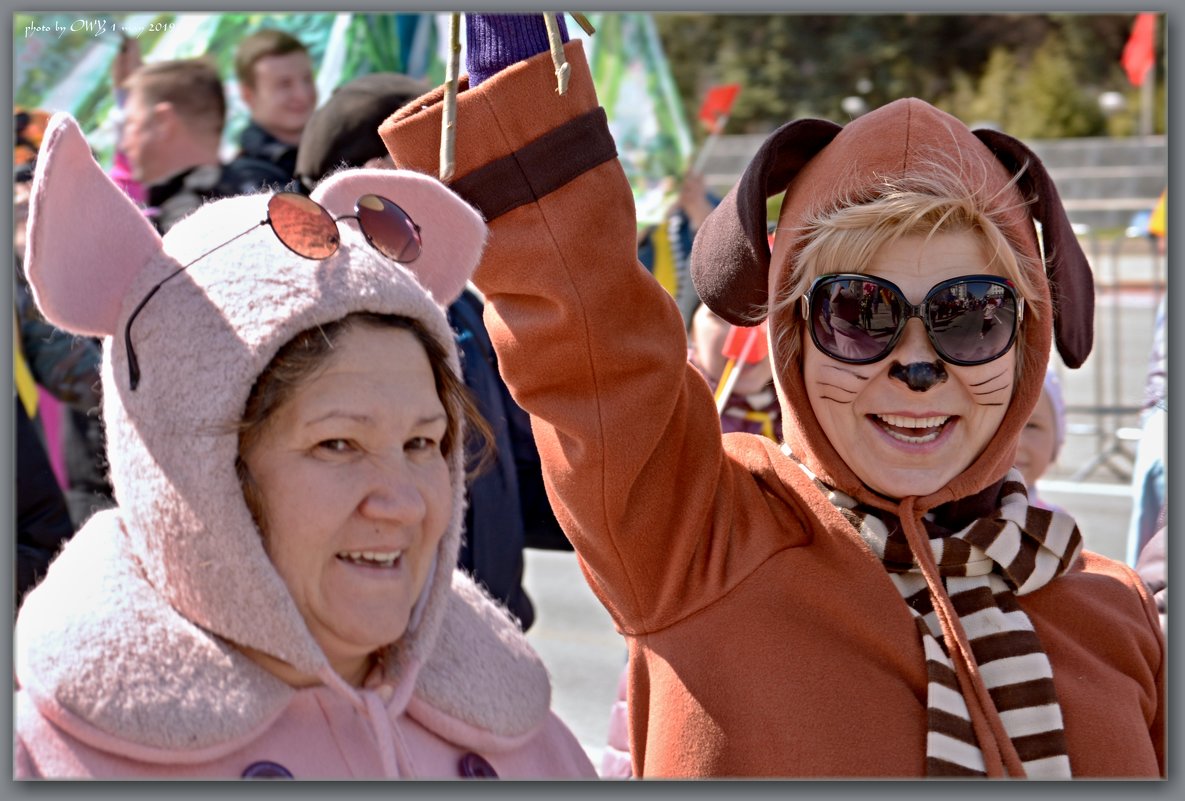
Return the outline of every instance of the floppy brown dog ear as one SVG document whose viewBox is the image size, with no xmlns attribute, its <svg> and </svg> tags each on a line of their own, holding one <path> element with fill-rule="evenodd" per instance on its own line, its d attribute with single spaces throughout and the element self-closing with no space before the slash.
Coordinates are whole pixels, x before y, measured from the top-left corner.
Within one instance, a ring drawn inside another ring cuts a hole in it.
<svg viewBox="0 0 1185 801">
<path fill-rule="evenodd" d="M 1054 310 L 1054 332 L 1057 349 L 1067 367 L 1077 368 L 1084 362 L 1092 349 L 1094 317 L 1094 281 L 1089 263 L 1077 239 L 1054 184 L 1039 158 L 1019 140 L 997 131 L 982 129 L 973 132 L 1011 172 L 1015 173 L 1028 165 L 1017 184 L 1024 196 L 1033 198 L 1032 217 L 1041 224 L 1044 254 Z"/>
<path fill-rule="evenodd" d="M 690 260 L 692 280 L 699 297 L 714 312 L 733 325 L 752 326 L 762 322 L 768 303 L 768 280 L 770 256 L 766 214 L 768 198 L 783 191 L 798 172 L 839 133 L 842 127 L 828 120 L 805 119 L 785 124 L 766 139 L 746 168 L 741 178 L 703 223 L 694 240 Z"/>
</svg>

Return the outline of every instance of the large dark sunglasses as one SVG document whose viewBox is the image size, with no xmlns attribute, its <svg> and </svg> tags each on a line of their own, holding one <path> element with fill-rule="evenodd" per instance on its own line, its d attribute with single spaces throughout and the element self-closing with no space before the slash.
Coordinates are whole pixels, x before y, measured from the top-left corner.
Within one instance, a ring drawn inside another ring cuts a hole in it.
<svg viewBox="0 0 1185 801">
<path fill-rule="evenodd" d="M 422 252 L 421 229 L 402 208 L 387 198 L 374 194 L 363 195 L 356 202 L 354 214 L 334 218 L 322 205 L 296 192 L 279 192 L 268 199 L 266 219 L 205 252 L 167 276 L 154 286 L 133 310 L 125 327 L 125 346 L 128 358 L 130 387 L 134 392 L 139 384 L 140 371 L 130 335 L 132 324 L 142 309 L 163 285 L 198 261 L 261 226 L 269 226 L 282 244 L 298 255 L 311 260 L 323 260 L 336 252 L 340 245 L 338 223 L 343 220 L 355 219 L 368 243 L 385 256 L 398 263 L 411 263 Z"/>
<path fill-rule="evenodd" d="M 832 358 L 850 364 L 867 364 L 882 360 L 893 350 L 911 317 L 922 319 L 928 338 L 939 356 L 950 364 L 967 366 L 987 363 L 1005 354 L 1013 344 L 1022 317 L 1024 303 L 1009 280 L 991 275 L 960 276 L 935 285 L 920 304 L 911 304 L 896 285 L 873 275 L 855 274 L 831 274 L 816 279 L 802 300 L 802 308 L 815 347 Z"/>
</svg>

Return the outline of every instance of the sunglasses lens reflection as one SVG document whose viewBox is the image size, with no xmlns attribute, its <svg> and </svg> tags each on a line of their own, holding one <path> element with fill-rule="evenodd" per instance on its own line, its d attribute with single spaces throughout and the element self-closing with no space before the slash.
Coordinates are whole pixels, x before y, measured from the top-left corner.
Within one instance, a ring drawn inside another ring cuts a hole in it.
<svg viewBox="0 0 1185 801">
<path fill-rule="evenodd" d="M 390 200 L 370 193 L 358 199 L 356 210 L 360 226 L 372 245 L 382 253 L 396 262 L 407 263 L 415 260 L 421 253 L 421 241 L 419 233 L 411 219 L 404 210 Z"/>
<path fill-rule="evenodd" d="M 870 276 L 857 279 L 842 278 L 819 282 L 810 296 L 810 322 L 814 340 L 822 351 L 833 358 L 851 363 L 876 361 L 888 355 L 908 313 L 908 304 L 894 288 Z M 1017 325 L 1017 304 L 1014 292 L 1002 282 L 969 279 L 954 282 L 932 293 L 924 305 L 925 322 L 940 357 L 956 364 L 975 364 L 990 361 L 1004 354 L 1011 344 Z"/>
<path fill-rule="evenodd" d="M 895 335 L 903 310 L 896 293 L 871 281 L 842 279 L 823 283 L 816 287 L 810 302 L 812 324 L 815 338 L 824 352 L 835 358 L 846 361 L 870 361 L 881 357 L 887 352 Z"/>
<path fill-rule="evenodd" d="M 328 212 L 315 202 L 301 195 L 293 193 L 280 193 L 273 196 L 268 204 L 268 214 L 273 230 L 282 243 L 299 255 L 311 259 L 325 259 L 337 250 L 339 243 L 336 224 Z"/>
<path fill-rule="evenodd" d="M 939 354 L 951 362 L 975 363 L 989 361 L 1003 354 L 1011 343 L 1016 325 L 1016 303 L 1014 294 L 1002 284 L 982 281 L 963 281 L 945 288 L 929 301 L 928 316 L 932 334 L 944 352 Z"/>
</svg>

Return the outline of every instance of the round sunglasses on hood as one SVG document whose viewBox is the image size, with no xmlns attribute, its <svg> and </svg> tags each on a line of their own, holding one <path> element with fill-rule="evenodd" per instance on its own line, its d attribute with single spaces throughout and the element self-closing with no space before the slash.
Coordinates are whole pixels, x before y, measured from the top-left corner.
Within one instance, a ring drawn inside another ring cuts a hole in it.
<svg viewBox="0 0 1185 801">
<path fill-rule="evenodd" d="M 124 338 L 128 358 L 130 390 L 136 390 L 140 377 L 140 370 L 130 334 L 132 324 L 142 309 L 165 283 L 203 258 L 261 226 L 268 226 L 284 246 L 301 257 L 312 260 L 323 260 L 336 252 L 341 242 L 337 227 L 341 220 L 355 219 L 368 243 L 383 255 L 398 263 L 409 263 L 417 259 L 422 250 L 421 229 L 401 207 L 385 197 L 375 194 L 364 194 L 356 201 L 354 214 L 335 217 L 317 202 L 299 193 L 286 191 L 274 194 L 268 201 L 266 217 L 257 224 L 206 251 L 170 274 L 153 286 L 132 312 L 125 326 Z"/>
<path fill-rule="evenodd" d="M 831 358 L 850 364 L 868 364 L 882 360 L 893 351 L 909 319 L 916 317 L 923 322 L 928 338 L 939 357 L 954 365 L 969 366 L 987 363 L 1005 354 L 1013 344 L 1023 313 L 1024 302 L 1008 279 L 989 275 L 968 275 L 949 279 L 932 287 L 920 304 L 912 305 L 894 283 L 873 275 L 847 273 L 824 275 L 815 280 L 802 300 L 802 309 L 814 346 Z"/>
</svg>

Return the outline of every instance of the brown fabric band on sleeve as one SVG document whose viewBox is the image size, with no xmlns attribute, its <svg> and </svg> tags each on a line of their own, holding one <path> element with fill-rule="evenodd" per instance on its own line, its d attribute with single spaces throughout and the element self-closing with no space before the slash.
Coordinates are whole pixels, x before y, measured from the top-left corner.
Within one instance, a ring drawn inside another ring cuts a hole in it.
<svg viewBox="0 0 1185 801">
<path fill-rule="evenodd" d="M 451 183 L 449 187 L 478 210 L 489 222 L 518 207 L 538 200 L 584 173 L 617 156 L 615 144 L 609 130 L 605 110 L 598 107 L 556 128 L 517 151 L 486 165 Z"/>
</svg>

